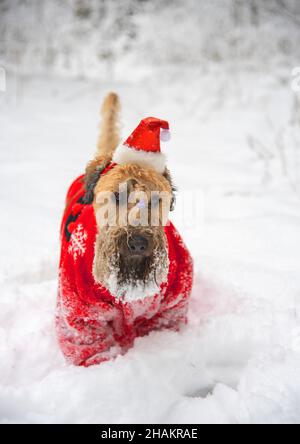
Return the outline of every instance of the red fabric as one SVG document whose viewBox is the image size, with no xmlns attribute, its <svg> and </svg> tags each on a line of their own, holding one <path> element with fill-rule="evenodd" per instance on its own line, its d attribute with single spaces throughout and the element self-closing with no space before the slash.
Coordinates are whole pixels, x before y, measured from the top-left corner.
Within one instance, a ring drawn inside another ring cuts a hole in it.
<svg viewBox="0 0 300 444">
<path fill-rule="evenodd" d="M 123 144 L 138 150 L 142 150 L 148 152 L 160 152 L 160 129 L 169 130 L 169 124 L 167 121 L 163 120 L 153 117 L 149 117 L 142 120 L 137 127 L 127 139 Z"/>
<path fill-rule="evenodd" d="M 154 296 L 131 302 L 123 302 L 114 297 L 107 289 L 95 282 L 92 273 L 95 239 L 97 230 L 93 207 L 77 202 L 84 194 L 83 176 L 79 176 L 72 184 L 67 194 L 66 207 L 61 226 L 61 250 L 56 320 L 57 335 L 63 353 L 70 363 L 87 366 L 107 360 L 120 353 L 124 353 L 133 343 L 135 337 L 144 335 L 155 329 L 168 328 L 177 329 L 186 322 L 188 299 L 191 290 L 193 270 L 191 257 L 180 236 L 172 224 L 165 227 L 167 239 L 170 264 L 167 283 L 161 285 L 159 293 Z M 68 225 L 68 231 L 72 232 L 69 241 L 65 229 L 66 221 L 77 218 Z"/>
</svg>

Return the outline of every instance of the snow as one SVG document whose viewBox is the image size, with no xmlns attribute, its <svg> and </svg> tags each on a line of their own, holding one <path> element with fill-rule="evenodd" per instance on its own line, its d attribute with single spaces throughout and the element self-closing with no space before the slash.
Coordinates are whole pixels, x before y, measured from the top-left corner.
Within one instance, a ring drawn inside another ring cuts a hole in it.
<svg viewBox="0 0 300 444">
<path fill-rule="evenodd" d="M 275 92 L 262 86 L 259 93 L 247 74 L 240 73 L 240 84 L 247 82 L 249 98 L 246 106 L 241 106 L 241 99 L 234 95 L 221 108 L 215 106 L 217 86 L 205 76 L 198 87 L 200 102 L 185 94 L 181 97 L 175 84 L 153 98 L 153 84 L 146 90 L 143 83 L 111 84 L 32 77 L 22 79 L 22 94 L 16 102 L 9 91 L 1 97 L 1 247 L 1 325 L 0 416 L 2 422 L 75 422 L 103 423 L 142 422 L 249 423 L 300 422 L 300 295 L 299 274 L 300 244 L 299 221 L 299 196 L 289 178 L 280 173 L 280 159 L 274 155 L 269 166 L 269 181 L 264 181 L 263 159 L 257 159 L 247 143 L 246 133 L 262 140 L 272 150 L 272 132 L 262 123 L 267 109 L 275 112 L 268 116 L 276 121 L 276 114 L 285 115 L 284 107 L 288 108 L 292 94 L 284 85 Z M 137 339 L 133 348 L 113 361 L 89 368 L 76 368 L 66 364 L 57 346 L 54 329 L 54 317 L 57 286 L 57 266 L 59 251 L 59 226 L 66 190 L 71 180 L 82 171 L 86 162 L 93 154 L 97 131 L 98 108 L 104 93 L 110 89 L 118 90 L 123 102 L 123 135 L 128 134 L 142 116 L 152 114 L 169 119 L 174 136 L 167 146 L 169 165 L 179 189 L 177 207 L 173 218 L 194 256 L 196 274 L 187 327 L 180 332 L 153 332 L 147 337 Z M 196 227 L 181 218 L 181 195 L 194 188 L 202 191 L 204 215 Z M 297 137 L 296 129 L 287 126 L 288 130 Z M 251 96 L 249 88 L 256 89 L 256 96 Z"/>
<path fill-rule="evenodd" d="M 190 38 L 179 44 L 186 27 L 178 9 L 170 12 L 169 19 L 178 25 L 173 50 L 168 53 L 167 26 L 162 28 L 160 20 L 168 19 L 167 9 L 154 25 L 160 38 L 151 40 L 147 32 L 141 34 L 134 51 L 125 55 L 112 76 L 100 66 L 93 68 L 88 62 L 79 64 L 84 73 L 93 72 L 89 80 L 41 75 L 17 75 L 13 69 L 7 72 L 7 92 L 0 92 L 0 155 L 1 237 L 0 278 L 1 288 L 0 311 L 0 421 L 4 423 L 235 423 L 300 423 L 300 232 L 299 228 L 300 210 L 300 138 L 299 133 L 300 95 L 291 89 L 293 64 L 297 57 L 297 39 L 292 31 L 290 51 L 278 52 L 278 42 L 290 33 L 290 28 L 281 26 L 281 16 L 257 30 L 262 43 L 253 49 L 258 40 L 248 26 L 237 27 L 233 33 L 240 42 L 238 57 L 234 59 L 228 39 L 212 38 L 207 22 L 200 33 L 196 16 L 190 31 L 212 57 L 206 63 L 180 64 L 186 55 L 192 61 L 198 48 L 189 46 Z M 111 361 L 87 368 L 74 367 L 66 363 L 57 345 L 54 327 L 59 249 L 59 227 L 66 191 L 72 180 L 81 173 L 94 154 L 100 102 L 108 90 L 115 90 L 122 99 L 122 133 L 125 139 L 142 118 L 153 115 L 169 121 L 173 138 L 164 147 L 169 166 L 179 191 L 172 219 L 189 247 L 195 262 L 195 280 L 189 311 L 189 324 L 179 332 L 161 331 L 136 340 L 132 349 Z M 44 72 L 39 49 L 31 46 L 20 63 L 21 72 L 31 70 L 36 53 L 39 71 Z M 72 53 L 68 70 L 60 51 L 53 69 L 56 74 L 78 74 Z M 148 30 L 153 24 L 151 13 L 135 17 L 136 24 Z M 132 62 L 138 55 L 151 53 L 152 68 L 142 63 L 140 69 Z M 188 197 L 198 206 L 197 216 L 188 206 Z M 60 49 L 58 39 L 69 34 L 63 30 L 52 43 Z M 7 26 L 6 42 L 14 44 L 10 33 L 14 29 Z M 69 20 L 67 15 L 57 14 L 57 21 Z M 220 61 L 212 59 L 216 51 L 224 58 Z M 86 47 L 81 44 L 79 53 L 82 58 Z M 115 39 L 116 52 L 121 43 Z M 13 68 L 11 59 L 5 66 Z"/>
<path fill-rule="evenodd" d="M 119 269 L 119 256 L 112 258 L 112 262 L 110 265 L 110 274 L 105 285 L 108 290 L 118 299 L 124 301 L 132 303 L 132 309 L 134 313 L 134 318 L 140 316 L 139 310 L 145 313 L 153 303 L 155 295 L 158 301 L 161 299 L 160 284 L 167 282 L 169 267 L 169 263 L 167 247 L 162 251 L 156 250 L 153 251 L 153 262 L 146 283 L 141 281 L 130 281 L 120 284 L 118 279 Z M 143 304 L 134 304 L 135 301 L 143 301 Z M 107 234 L 109 236 L 109 230 Z"/>
<path fill-rule="evenodd" d="M 106 285 L 108 290 L 117 298 L 124 301 L 130 302 L 147 299 L 149 296 L 151 305 L 151 300 L 159 291 L 159 287 L 154 280 L 154 276 L 150 275 L 149 279 L 150 279 L 149 283 L 145 284 L 139 281 L 136 286 L 134 283 L 126 283 L 122 286 L 118 286 L 117 271 L 112 271 L 109 277 Z"/>
</svg>

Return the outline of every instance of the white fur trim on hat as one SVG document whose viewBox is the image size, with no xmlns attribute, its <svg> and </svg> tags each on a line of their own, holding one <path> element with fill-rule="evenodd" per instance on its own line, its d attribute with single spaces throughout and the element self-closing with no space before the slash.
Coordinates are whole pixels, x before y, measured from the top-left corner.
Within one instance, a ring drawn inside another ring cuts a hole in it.
<svg viewBox="0 0 300 444">
<path fill-rule="evenodd" d="M 115 151 L 113 155 L 112 161 L 118 164 L 127 164 L 134 163 L 143 166 L 147 167 L 151 167 L 160 173 L 163 173 L 166 165 L 166 159 L 165 155 L 161 152 L 149 152 L 142 150 L 138 150 L 130 147 L 126 145 L 119 145 Z"/>
</svg>

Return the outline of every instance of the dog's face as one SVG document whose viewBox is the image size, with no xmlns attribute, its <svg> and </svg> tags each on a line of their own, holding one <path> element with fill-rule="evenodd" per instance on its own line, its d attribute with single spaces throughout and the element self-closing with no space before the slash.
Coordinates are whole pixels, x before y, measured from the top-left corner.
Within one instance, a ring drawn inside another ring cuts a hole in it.
<svg viewBox="0 0 300 444">
<path fill-rule="evenodd" d="M 129 163 L 128 165 L 118 165 L 104 175 L 100 177 L 94 189 L 94 199 L 93 204 L 97 222 L 98 232 L 96 240 L 93 272 L 95 280 L 104 285 L 115 295 L 122 298 L 138 299 L 150 293 L 156 293 L 161 283 L 166 281 L 169 266 L 166 236 L 164 230 L 173 197 L 169 175 L 162 175 L 153 170 Z"/>
</svg>

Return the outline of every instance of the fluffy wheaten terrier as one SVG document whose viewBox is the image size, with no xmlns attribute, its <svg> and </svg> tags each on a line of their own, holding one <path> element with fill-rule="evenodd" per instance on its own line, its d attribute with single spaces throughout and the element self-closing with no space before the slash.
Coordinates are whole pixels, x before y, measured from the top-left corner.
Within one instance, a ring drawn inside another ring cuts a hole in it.
<svg viewBox="0 0 300 444">
<path fill-rule="evenodd" d="M 173 209 L 175 190 L 160 147 L 160 140 L 165 139 L 169 132 L 168 122 L 152 117 L 144 118 L 124 143 L 120 144 L 118 119 L 120 106 L 118 96 L 111 92 L 103 103 L 101 128 L 96 156 L 87 166 L 85 174 L 73 182 L 67 194 L 66 205 L 61 227 L 61 251 L 56 323 L 59 342 L 66 358 L 72 363 L 86 366 L 101 362 L 126 351 L 133 343 L 135 337 L 144 335 L 153 329 L 170 328 L 177 329 L 186 322 L 187 305 L 192 283 L 192 259 L 180 236 L 168 218 L 169 211 Z"/>
</svg>

